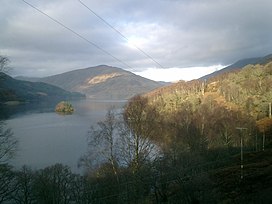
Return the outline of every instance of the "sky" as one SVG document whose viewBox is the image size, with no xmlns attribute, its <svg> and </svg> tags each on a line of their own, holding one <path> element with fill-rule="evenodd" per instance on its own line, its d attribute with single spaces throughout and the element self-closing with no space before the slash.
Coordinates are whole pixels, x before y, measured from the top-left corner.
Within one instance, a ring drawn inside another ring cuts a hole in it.
<svg viewBox="0 0 272 204">
<path fill-rule="evenodd" d="M 241 59 L 262 56 L 272 53 L 272 0 L 266 0 L 133 0 L 10 0 L 1 0 L 0 17 L 0 55 L 9 57 L 13 76 L 18 75 L 42 77 L 61 73 L 77 69 L 95 66 L 103 64 L 121 68 L 151 79 L 161 81 L 191 80 L 220 69 Z M 32 8 L 29 4 L 40 10 Z"/>
</svg>

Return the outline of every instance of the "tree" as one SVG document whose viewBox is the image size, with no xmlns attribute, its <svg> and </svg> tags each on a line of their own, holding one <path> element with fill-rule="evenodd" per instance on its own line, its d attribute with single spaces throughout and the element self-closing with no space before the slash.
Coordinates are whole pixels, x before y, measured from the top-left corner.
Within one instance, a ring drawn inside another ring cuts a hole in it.
<svg viewBox="0 0 272 204">
<path fill-rule="evenodd" d="M 55 110 L 57 113 L 64 114 L 72 114 L 74 112 L 74 108 L 73 108 L 72 104 L 66 101 L 62 101 L 56 105 Z"/>
<path fill-rule="evenodd" d="M 0 72 L 7 72 L 8 70 L 8 65 L 10 61 L 7 57 L 3 56 L 0 55 Z"/>
<path fill-rule="evenodd" d="M 81 158 L 81 161 L 85 167 L 93 168 L 101 165 L 101 163 L 105 164 L 109 163 L 112 171 L 116 178 L 118 182 L 118 168 L 117 147 L 118 149 L 117 139 L 118 135 L 117 130 L 117 122 L 116 113 L 112 106 L 107 112 L 104 121 L 98 122 L 96 127 L 92 127 L 88 133 L 88 145 L 89 151 L 86 155 Z"/>
<path fill-rule="evenodd" d="M 33 171 L 28 167 L 27 166 L 23 166 L 20 171 L 15 172 L 15 174 L 16 182 L 15 180 L 16 185 L 16 189 L 13 196 L 13 200 L 20 204 L 30 204 L 35 203 L 34 187 L 35 175 Z"/>
<path fill-rule="evenodd" d="M 93 203 L 93 199 L 95 192 L 93 189 L 94 188 L 91 182 L 89 181 L 87 176 L 82 176 L 77 174 L 73 174 L 71 182 L 71 192 L 70 196 L 72 196 L 73 200 L 74 203 L 79 204 Z"/>
<path fill-rule="evenodd" d="M 159 149 L 154 143 L 156 136 L 158 125 L 157 121 L 158 117 L 157 111 L 148 102 L 147 98 L 138 95 L 129 100 L 127 104 L 124 109 L 119 128 L 120 132 L 119 144 L 121 144 L 121 148 L 119 152 L 121 154 L 120 158 L 123 163 L 122 165 L 127 167 L 126 170 L 126 175 L 125 177 L 126 183 L 130 183 L 130 185 L 126 185 L 126 200 L 129 201 L 133 200 L 136 202 L 143 201 L 145 194 L 149 194 L 151 187 L 149 183 L 146 178 L 150 178 L 150 171 L 151 167 L 150 162 L 156 158 L 160 153 Z"/>
<path fill-rule="evenodd" d="M 13 193 L 16 189 L 15 181 L 15 177 L 14 173 L 9 165 L 5 164 L 0 164 L 0 203 L 4 203 L 5 201 L 9 201 L 12 199 L 12 195 Z"/>
<path fill-rule="evenodd" d="M 36 177 L 34 186 L 35 192 L 35 196 L 37 200 L 37 203 L 45 204 L 50 203 L 66 204 L 72 202 L 72 184 L 71 186 L 74 177 L 72 173 L 71 172 L 70 168 L 61 164 L 56 164 L 54 165 L 46 168 L 38 172 Z"/>
<path fill-rule="evenodd" d="M 140 168 L 142 164 L 150 159 L 150 157 L 155 156 L 158 151 L 156 147 L 152 141 L 156 136 L 156 129 L 158 124 L 156 122 L 158 115 L 156 109 L 148 104 L 148 100 L 144 97 L 139 95 L 132 98 L 128 103 L 124 110 L 123 117 L 123 130 L 121 135 L 123 144 L 122 147 L 123 147 L 122 154 L 126 153 L 126 160 L 131 167 L 133 172 L 137 172 Z"/>
<path fill-rule="evenodd" d="M 147 197 L 144 196 L 150 194 L 151 186 L 150 182 L 152 162 L 161 152 L 154 142 L 158 132 L 158 114 L 154 107 L 150 105 L 145 97 L 140 96 L 136 96 L 129 101 L 119 116 L 113 109 L 109 109 L 103 121 L 97 123 L 97 126 L 91 128 L 88 135 L 88 140 L 89 150 L 87 154 L 81 158 L 81 164 L 92 170 L 88 172 L 89 180 L 94 186 L 91 191 L 92 197 L 92 202 L 96 202 L 117 203 L 131 202 L 131 200 L 139 201 Z"/>
<path fill-rule="evenodd" d="M 205 143 L 205 136 L 204 132 L 205 124 L 205 120 L 204 115 L 197 113 L 199 112 L 194 111 L 194 106 L 192 102 L 186 101 L 181 104 L 179 110 L 171 114 L 171 116 L 168 120 L 169 131 L 170 133 L 168 137 L 170 141 L 169 147 L 166 151 L 172 155 L 174 163 L 178 156 L 184 152 L 188 152 L 189 151 L 194 152 L 198 152 L 204 150 L 206 146 Z"/>
<path fill-rule="evenodd" d="M 17 148 L 18 141 L 14 138 L 13 133 L 10 128 L 5 128 L 5 123 L 2 121 L 0 121 L 0 164 L 5 163 L 10 159 L 11 159 L 15 152 Z"/>
<path fill-rule="evenodd" d="M 265 143 L 266 131 L 267 133 L 270 128 L 271 130 L 272 124 L 272 119 L 268 117 L 266 117 L 262 119 L 257 121 L 256 123 L 259 130 L 263 135 L 262 142 L 262 149 L 264 152 L 265 147 Z"/>
</svg>

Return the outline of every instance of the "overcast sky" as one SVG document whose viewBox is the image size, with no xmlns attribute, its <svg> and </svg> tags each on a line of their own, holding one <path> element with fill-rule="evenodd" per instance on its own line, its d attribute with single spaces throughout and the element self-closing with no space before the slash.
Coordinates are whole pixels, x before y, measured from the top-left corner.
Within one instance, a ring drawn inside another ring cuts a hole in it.
<svg viewBox="0 0 272 204">
<path fill-rule="evenodd" d="M 168 81 L 182 79 L 190 80 L 235 62 L 239 59 L 262 56 L 272 53 L 272 0 L 266 0 L 134 0 L 80 0 L 119 32 L 115 31 L 85 7 L 77 0 L 25 0 L 28 2 L 84 38 L 84 39 L 69 31 L 31 7 L 21 0 L 1 0 L 0 17 L 0 54 L 11 58 L 12 75 L 44 76 L 56 74 L 76 69 L 104 64 L 122 68 L 152 79 Z"/>
</svg>

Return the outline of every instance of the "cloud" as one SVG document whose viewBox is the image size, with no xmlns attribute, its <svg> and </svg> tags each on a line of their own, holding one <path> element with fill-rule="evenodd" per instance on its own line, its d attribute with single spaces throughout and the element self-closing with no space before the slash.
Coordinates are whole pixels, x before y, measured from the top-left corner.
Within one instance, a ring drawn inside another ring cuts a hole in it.
<svg viewBox="0 0 272 204">
<path fill-rule="evenodd" d="M 155 67 L 160 68 L 157 64 L 133 46 L 134 44 L 160 63 L 165 69 L 191 67 L 207 67 L 219 64 L 225 65 L 230 64 L 242 58 L 263 56 L 272 52 L 272 26 L 271 22 L 272 16 L 272 1 L 268 0 L 179 0 L 141 0 L 137 1 L 131 0 L 110 0 L 106 1 L 90 0 L 81 0 L 89 7 L 128 38 L 129 42 L 117 33 L 83 6 L 76 0 L 43 1 L 31 0 L 27 1 L 90 41 L 105 50 L 109 55 L 92 45 L 35 10 L 22 1 L 14 1 L 5 0 L 1 2 L 0 21 L 1 32 L 0 39 L 0 54 L 6 55 L 10 57 L 15 74 L 26 74 L 36 76 L 55 74 L 74 69 L 104 64 L 120 67 L 130 71 L 139 72 Z"/>
<path fill-rule="evenodd" d="M 137 72 L 133 72 L 136 74 L 149 79 L 157 81 L 174 82 L 181 80 L 189 81 L 195 79 L 197 79 L 201 77 L 223 68 L 225 66 L 219 65 L 212 65 L 214 66 L 202 67 L 198 67 L 178 68 L 171 68 L 167 69 L 155 68 L 149 68 L 143 71 Z"/>
</svg>

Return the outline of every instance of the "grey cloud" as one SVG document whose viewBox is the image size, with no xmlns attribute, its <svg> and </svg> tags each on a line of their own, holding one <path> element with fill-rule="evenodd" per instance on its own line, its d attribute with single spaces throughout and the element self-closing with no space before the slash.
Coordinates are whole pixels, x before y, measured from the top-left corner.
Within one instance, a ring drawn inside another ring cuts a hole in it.
<svg viewBox="0 0 272 204">
<path fill-rule="evenodd" d="M 268 0 L 255 1 L 251 0 L 141 0 L 117 0 L 113 1 L 81 0 L 87 5 L 129 38 L 134 37 L 145 40 L 140 47 L 166 68 L 171 67 L 208 66 L 215 64 L 228 64 L 245 57 L 261 56 L 272 52 L 272 11 L 272 1 Z M 8 55 L 11 59 L 15 74 L 32 73 L 32 75 L 47 75 L 82 67 L 93 66 L 99 64 L 107 64 L 124 68 L 131 69 L 86 42 L 28 6 L 21 1 L 15 1 L 3 0 L 1 7 L 5 8 L 0 10 L 0 25 L 2 29 L 0 37 L 0 54 Z M 114 56 L 128 64 L 135 70 L 141 70 L 158 66 L 136 49 L 131 48 L 126 41 L 85 8 L 76 0 L 43 1 L 33 0 L 28 1 L 80 34 L 90 41 L 96 44 Z"/>
</svg>

